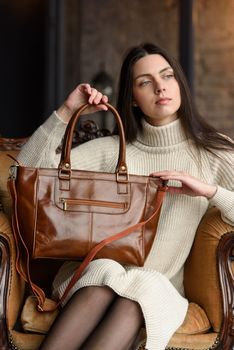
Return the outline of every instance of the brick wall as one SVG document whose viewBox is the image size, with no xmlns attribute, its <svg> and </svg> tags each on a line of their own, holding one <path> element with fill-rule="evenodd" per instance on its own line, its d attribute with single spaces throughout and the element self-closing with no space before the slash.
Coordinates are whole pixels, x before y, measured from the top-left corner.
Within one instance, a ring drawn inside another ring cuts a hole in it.
<svg viewBox="0 0 234 350">
<path fill-rule="evenodd" d="M 208 0 L 199 0 L 194 2 L 194 16 L 195 38 L 195 82 L 196 100 L 200 111 L 213 125 L 234 138 L 234 0 L 220 0 L 216 1 Z"/>
<path fill-rule="evenodd" d="M 93 77 L 99 72 L 102 64 L 104 64 L 106 72 L 113 78 L 116 84 L 123 55 L 129 47 L 144 41 L 150 41 L 158 44 L 169 50 L 178 59 L 179 7 L 179 0 L 101 0 L 66 0 L 66 51 L 65 56 L 66 70 L 65 89 L 67 93 L 79 82 L 84 81 L 91 82 Z M 234 20 L 234 0 L 194 0 L 195 74 L 195 98 L 199 110 L 211 124 L 234 138 Z"/>
</svg>

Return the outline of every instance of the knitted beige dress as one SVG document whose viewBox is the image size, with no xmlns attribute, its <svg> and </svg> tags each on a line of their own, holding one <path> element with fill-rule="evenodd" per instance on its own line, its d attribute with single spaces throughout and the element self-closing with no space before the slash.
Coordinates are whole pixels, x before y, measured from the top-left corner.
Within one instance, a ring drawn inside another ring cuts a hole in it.
<svg viewBox="0 0 234 350">
<path fill-rule="evenodd" d="M 209 206 L 216 206 L 221 210 L 223 219 L 234 225 L 234 152 L 217 152 L 219 157 L 205 150 L 196 148 L 191 140 L 187 139 L 179 119 L 167 125 L 158 127 L 152 126 L 145 121 L 143 123 L 143 130 L 132 144 L 127 144 L 127 163 L 130 174 L 147 175 L 155 171 L 164 170 L 173 170 L 184 171 L 208 183 L 218 185 L 218 190 L 210 201 L 203 197 L 192 197 L 184 195 L 172 195 L 167 193 L 162 209 L 156 237 L 144 267 L 122 266 L 113 260 L 101 259 L 91 262 L 68 296 L 66 301 L 77 290 L 85 286 L 109 286 L 119 295 L 138 302 L 141 307 L 145 320 L 147 336 L 146 348 L 150 350 L 164 350 L 170 338 L 183 321 L 189 304 L 183 295 L 183 266 L 191 248 L 198 224 Z M 28 166 L 41 167 L 57 167 L 59 156 L 55 151 L 60 142 L 65 130 L 65 125 L 54 112 L 51 117 L 36 131 L 22 150 L 18 158 L 20 163 Z M 87 170 L 114 172 L 117 163 L 118 149 L 118 136 L 93 140 L 74 149 L 72 153 L 72 167 Z M 54 282 L 54 294 L 56 298 L 62 295 L 77 264 L 76 262 L 67 262 L 61 268 Z M 169 185 L 179 186 L 179 182 L 170 182 Z"/>
</svg>

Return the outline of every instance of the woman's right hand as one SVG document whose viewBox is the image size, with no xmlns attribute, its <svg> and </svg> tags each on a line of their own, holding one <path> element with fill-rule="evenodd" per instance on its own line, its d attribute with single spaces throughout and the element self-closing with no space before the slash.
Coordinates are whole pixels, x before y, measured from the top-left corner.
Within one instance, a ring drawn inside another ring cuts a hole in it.
<svg viewBox="0 0 234 350">
<path fill-rule="evenodd" d="M 104 111 L 108 110 L 107 106 L 104 104 L 108 102 L 108 97 L 100 92 L 96 89 L 90 86 L 90 84 L 83 83 L 78 85 L 69 95 L 62 105 L 58 108 L 57 113 L 64 122 L 68 122 L 72 116 L 82 104 L 90 103 L 90 107 L 87 107 L 83 113 L 83 114 L 87 114 L 96 112 L 101 110 Z"/>
</svg>

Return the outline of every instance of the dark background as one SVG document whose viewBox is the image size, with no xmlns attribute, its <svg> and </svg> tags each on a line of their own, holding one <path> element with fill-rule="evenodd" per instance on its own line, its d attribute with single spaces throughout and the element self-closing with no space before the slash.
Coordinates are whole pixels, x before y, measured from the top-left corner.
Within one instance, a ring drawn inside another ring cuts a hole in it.
<svg viewBox="0 0 234 350">
<path fill-rule="evenodd" d="M 1 118 L 0 135 L 7 137 L 21 137 L 30 135 L 35 128 L 41 123 L 45 105 L 44 95 L 45 91 L 46 49 L 46 36 L 48 28 L 48 9 L 45 1 L 35 2 L 34 6 L 28 8 L 18 6 L 10 1 L 1 2 L 0 11 L 0 31 L 1 35 L 0 46 L 0 77 L 1 75 L 0 86 Z"/>
<path fill-rule="evenodd" d="M 103 67 L 113 84 L 114 92 L 123 55 L 129 47 L 144 41 L 151 41 L 168 49 L 182 64 L 193 92 L 198 108 L 208 121 L 222 132 L 234 137 L 234 29 L 234 0 L 162 0 L 97 0 L 0 0 L 0 92 L 1 114 L 0 135 L 4 137 L 25 137 L 30 135 L 62 102 L 68 93 L 80 82 L 92 82 L 95 77 L 99 76 Z M 115 100 L 113 95 L 113 105 Z"/>
</svg>

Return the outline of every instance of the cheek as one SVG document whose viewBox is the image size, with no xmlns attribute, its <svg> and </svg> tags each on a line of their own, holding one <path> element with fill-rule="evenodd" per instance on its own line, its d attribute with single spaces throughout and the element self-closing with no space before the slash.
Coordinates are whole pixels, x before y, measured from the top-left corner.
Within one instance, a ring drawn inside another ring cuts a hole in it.
<svg viewBox="0 0 234 350">
<path fill-rule="evenodd" d="M 139 89 L 135 88 L 133 88 L 132 92 L 134 100 L 135 99 L 139 98 L 140 94 L 141 96 L 141 91 Z"/>
<path fill-rule="evenodd" d="M 148 94 L 147 89 L 143 89 L 139 91 L 139 90 L 136 89 L 135 91 L 133 88 L 133 100 L 137 102 L 137 103 L 141 103 L 141 104 L 147 101 L 147 97 L 149 96 L 149 92 Z"/>
<path fill-rule="evenodd" d="M 180 108 L 181 105 L 181 95 L 179 90 L 178 95 L 178 104 Z"/>
<path fill-rule="evenodd" d="M 174 95 L 178 105 L 181 105 L 181 96 L 179 87 L 176 83 L 175 90 L 175 95 Z"/>
<path fill-rule="evenodd" d="M 137 104 L 141 103 L 142 99 L 141 94 L 140 93 L 135 91 L 135 93 L 133 90 L 133 102 L 134 100 Z"/>
</svg>

